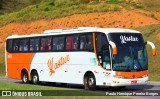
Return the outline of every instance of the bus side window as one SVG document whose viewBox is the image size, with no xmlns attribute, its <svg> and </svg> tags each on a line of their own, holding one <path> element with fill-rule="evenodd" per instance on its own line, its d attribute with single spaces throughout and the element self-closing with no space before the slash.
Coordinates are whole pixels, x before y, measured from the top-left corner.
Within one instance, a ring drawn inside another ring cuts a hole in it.
<svg viewBox="0 0 160 99">
<path fill-rule="evenodd" d="M 64 37 L 59 37 L 58 39 L 57 50 L 63 50 L 64 48 Z"/>
<path fill-rule="evenodd" d="M 31 38 L 30 41 L 30 51 L 39 51 L 39 38 Z"/>
<path fill-rule="evenodd" d="M 51 49 L 56 51 L 57 49 L 57 45 L 58 39 L 57 38 L 53 38 L 53 44 L 52 42 L 53 46 L 53 49 Z"/>
<path fill-rule="evenodd" d="M 13 51 L 18 51 L 18 39 L 15 39 L 14 42 L 13 47 Z"/>
<path fill-rule="evenodd" d="M 7 40 L 7 51 L 10 52 L 12 51 L 13 44 L 13 40 Z"/>
<path fill-rule="evenodd" d="M 92 49 L 93 51 L 93 44 L 92 35 L 88 35 L 87 38 L 87 45 L 88 43 L 87 49 L 91 51 Z"/>
<path fill-rule="evenodd" d="M 51 49 L 55 51 L 62 50 L 64 49 L 64 37 L 53 37 L 53 43 L 52 41 L 53 48 Z"/>
<path fill-rule="evenodd" d="M 20 40 L 19 51 L 28 51 L 28 39 L 22 39 Z"/>
<path fill-rule="evenodd" d="M 86 44 L 87 46 L 86 39 L 86 35 L 81 35 L 80 38 L 80 49 L 82 50 L 86 49 Z"/>
<path fill-rule="evenodd" d="M 42 38 L 41 41 L 41 50 L 43 51 L 47 51 L 51 50 L 51 37 L 44 37 L 46 38 Z"/>
<path fill-rule="evenodd" d="M 30 39 L 30 51 L 34 51 L 34 39 Z"/>
<path fill-rule="evenodd" d="M 66 37 L 66 50 L 72 50 L 73 42 L 73 36 L 70 36 Z"/>
<path fill-rule="evenodd" d="M 80 36 L 80 49 L 85 50 L 89 50 L 89 51 L 93 50 L 93 45 L 92 34 L 88 34 L 90 35 L 84 35 Z"/>
<path fill-rule="evenodd" d="M 71 36 L 67 36 L 66 39 L 66 50 L 77 50 L 78 48 L 78 41 L 79 43 L 78 39 L 78 35 L 75 35 Z"/>
<path fill-rule="evenodd" d="M 77 50 L 78 50 L 78 46 L 79 42 L 78 35 L 75 35 L 73 38 L 73 45 L 72 49 Z"/>
</svg>

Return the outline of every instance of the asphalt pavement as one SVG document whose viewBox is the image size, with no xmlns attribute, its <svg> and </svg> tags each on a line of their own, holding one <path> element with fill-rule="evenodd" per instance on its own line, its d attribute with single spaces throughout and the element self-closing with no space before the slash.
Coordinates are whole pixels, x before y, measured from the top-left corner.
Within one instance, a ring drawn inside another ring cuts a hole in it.
<svg viewBox="0 0 160 99">
<path fill-rule="evenodd" d="M 124 92 L 133 91 L 137 92 L 142 91 L 142 92 L 148 90 L 150 92 L 158 91 L 160 94 L 160 82 L 150 81 L 147 83 L 149 84 L 143 85 L 127 86 L 124 90 L 112 89 L 111 91 L 109 87 L 98 87 L 95 92 L 98 93 L 105 93 L 109 91 L 109 92 L 113 92 L 118 91 L 123 93 Z M 83 90 L 83 86 L 81 85 L 77 85 L 69 84 L 66 86 L 60 86 L 59 84 L 55 84 L 51 86 L 55 87 L 68 88 L 78 90 Z M 21 80 L 17 80 L 5 77 L 0 77 L 0 83 L 1 81 L 4 82 L 9 82 L 18 83 L 22 83 L 22 82 Z M 158 96 L 129 96 L 131 97 L 143 99 L 160 99 L 160 95 Z M 44 84 L 43 82 L 42 86 Z"/>
</svg>

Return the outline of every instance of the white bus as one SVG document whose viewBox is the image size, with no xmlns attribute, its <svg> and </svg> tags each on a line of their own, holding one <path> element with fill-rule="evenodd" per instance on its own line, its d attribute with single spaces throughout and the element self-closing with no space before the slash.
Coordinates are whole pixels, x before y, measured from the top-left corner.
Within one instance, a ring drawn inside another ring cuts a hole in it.
<svg viewBox="0 0 160 99">
<path fill-rule="evenodd" d="M 151 45 L 153 54 L 154 57 L 156 55 L 156 51 L 155 47 L 153 43 L 148 41 L 145 43 L 142 34 L 138 31 L 128 29 L 112 28 L 83 27 L 79 27 L 77 28 L 63 29 L 51 30 L 47 30 L 42 34 L 21 35 L 16 35 L 10 36 L 6 38 L 6 54 L 5 52 L 6 60 L 6 74 L 9 78 L 20 79 L 25 83 L 32 81 L 33 84 L 39 84 L 39 82 L 53 82 L 62 83 L 79 84 L 83 84 L 85 89 L 94 90 L 96 86 L 104 86 L 121 87 L 131 85 L 137 85 L 146 84 L 148 80 L 148 61 L 146 48 L 146 44 Z"/>
</svg>

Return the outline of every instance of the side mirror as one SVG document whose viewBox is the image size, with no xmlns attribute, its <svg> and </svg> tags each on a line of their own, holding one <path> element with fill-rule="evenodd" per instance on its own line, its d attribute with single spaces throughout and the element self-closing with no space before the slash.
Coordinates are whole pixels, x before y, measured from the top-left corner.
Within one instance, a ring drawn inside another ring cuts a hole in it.
<svg viewBox="0 0 160 99">
<path fill-rule="evenodd" d="M 147 41 L 146 44 L 150 45 L 152 48 L 152 55 L 155 56 L 156 56 L 156 48 L 154 44 L 155 43 L 153 43 L 149 41 Z"/>
<path fill-rule="evenodd" d="M 117 55 L 117 48 L 114 42 L 110 41 L 109 42 L 110 46 L 111 44 L 112 49 L 112 53 L 113 55 Z"/>
</svg>

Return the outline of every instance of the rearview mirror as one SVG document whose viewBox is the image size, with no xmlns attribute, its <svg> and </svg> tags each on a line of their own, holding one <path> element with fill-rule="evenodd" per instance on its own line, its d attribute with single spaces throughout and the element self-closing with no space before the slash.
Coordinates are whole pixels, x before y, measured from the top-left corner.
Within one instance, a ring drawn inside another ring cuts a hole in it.
<svg viewBox="0 0 160 99">
<path fill-rule="evenodd" d="M 152 55 L 155 56 L 156 56 L 156 48 L 154 44 L 155 43 L 153 43 L 149 41 L 147 41 L 146 44 L 150 45 L 152 48 Z"/>
</svg>

